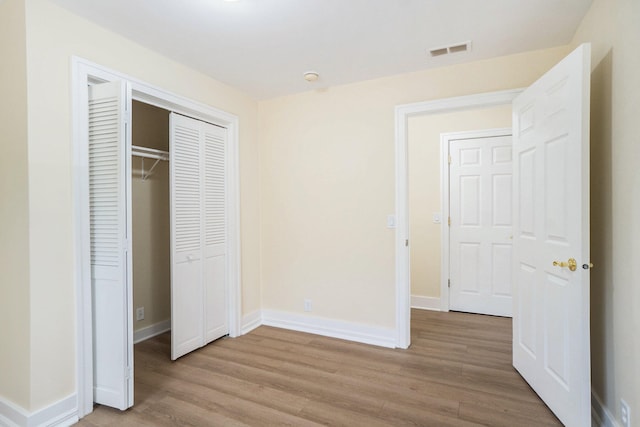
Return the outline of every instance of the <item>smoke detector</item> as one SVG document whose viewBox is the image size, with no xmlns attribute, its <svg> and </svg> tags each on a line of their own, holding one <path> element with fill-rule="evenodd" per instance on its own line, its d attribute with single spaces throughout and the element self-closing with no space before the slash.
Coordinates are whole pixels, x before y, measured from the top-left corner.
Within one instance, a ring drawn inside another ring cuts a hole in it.
<svg viewBox="0 0 640 427">
<path fill-rule="evenodd" d="M 308 82 L 313 82 L 317 81 L 319 77 L 319 73 L 315 71 L 308 71 L 303 74 L 304 79 Z"/>
<path fill-rule="evenodd" d="M 429 53 L 431 57 L 435 57 L 447 55 L 456 53 L 471 52 L 471 41 L 467 41 L 465 42 L 459 43 L 446 46 L 433 48 L 429 49 Z"/>
</svg>

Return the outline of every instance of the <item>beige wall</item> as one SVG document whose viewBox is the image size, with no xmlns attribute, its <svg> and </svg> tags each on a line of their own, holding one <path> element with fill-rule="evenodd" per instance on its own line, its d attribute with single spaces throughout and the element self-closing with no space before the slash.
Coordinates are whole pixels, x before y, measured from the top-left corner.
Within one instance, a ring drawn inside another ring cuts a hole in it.
<svg viewBox="0 0 640 427">
<path fill-rule="evenodd" d="M 454 112 L 450 113 L 413 116 L 408 119 L 408 133 L 409 203 L 411 254 L 411 295 L 440 298 L 441 250 L 441 226 L 432 222 L 433 213 L 438 212 L 442 213 L 440 171 L 441 167 L 440 134 L 444 133 L 486 129 L 511 127 L 511 103 L 504 106 Z"/>
<path fill-rule="evenodd" d="M 133 323 L 135 331 L 169 319 L 171 315 L 170 284 L 170 215 L 169 192 L 169 164 L 165 161 L 159 162 L 150 176 L 143 180 L 142 175 L 144 160 L 144 171 L 148 172 L 156 160 L 132 157 L 132 194 L 133 298 Z M 132 144 L 165 151 L 169 151 L 169 111 L 134 101 L 132 113 Z M 135 320 L 137 307 L 145 307 L 145 319 L 140 321 Z"/>
<path fill-rule="evenodd" d="M 592 42 L 591 163 L 591 256 L 595 266 L 591 275 L 591 327 L 592 383 L 593 389 L 616 419 L 620 420 L 620 399 L 624 398 L 631 407 L 634 426 L 640 418 L 640 312 L 640 274 L 637 266 L 640 255 L 640 175 L 637 163 L 640 158 L 640 139 L 637 126 L 640 113 L 640 3 L 636 0 L 596 0 L 575 35 L 572 46 L 587 41 Z"/>
<path fill-rule="evenodd" d="M 2 239 L 0 245 L 3 280 L 0 289 L 0 318 L 12 327 L 0 332 L 3 343 L 0 365 L 12 368 L 0 370 L 0 396 L 33 411 L 75 392 L 75 322 L 73 169 L 71 137 L 70 56 L 75 54 L 182 95 L 240 116 L 240 152 L 243 313 L 261 308 L 261 284 L 263 308 L 302 313 L 302 298 L 314 299 L 314 315 L 387 327 L 394 327 L 394 231 L 385 228 L 385 216 L 394 211 L 394 172 L 393 107 L 399 104 L 527 86 L 568 52 L 566 47 L 557 48 L 358 83 L 256 103 L 244 94 L 159 55 L 69 13 L 45 0 L 24 0 L 6 0 L 0 4 L 0 45 L 4 56 L 0 84 L 5 99 L 0 116 L 8 142 L 0 147 Z M 593 274 L 593 387 L 619 419 L 618 401 L 621 396 L 639 411 L 640 373 L 636 362 L 640 353 L 640 312 L 632 307 L 640 301 L 638 278 L 633 262 L 640 252 L 640 184 L 635 163 L 640 156 L 636 124 L 638 111 L 640 65 L 637 53 L 639 2 L 632 0 L 597 0 L 573 42 L 594 41 L 593 170 L 592 250 L 597 267 Z M 258 153 L 258 128 L 260 132 L 260 157 Z"/>
<path fill-rule="evenodd" d="M 391 328 L 395 327 L 395 279 L 394 230 L 386 229 L 386 216 L 395 211 L 394 130 L 394 107 L 400 104 L 528 86 L 568 52 L 562 47 L 364 82 L 260 102 L 261 251 L 263 308 L 291 312 L 303 312 L 303 298 L 313 299 L 312 315 Z"/>
<path fill-rule="evenodd" d="M 258 202 L 257 103 L 240 92 L 146 49 L 67 12 L 47 0 L 31 0 L 26 2 L 27 48 L 29 191 L 31 326 L 31 401 L 26 409 L 35 410 L 75 392 L 75 305 L 74 210 L 72 192 L 74 176 L 71 127 L 71 55 L 77 55 L 184 96 L 238 115 L 240 119 L 240 154 L 243 312 L 247 313 L 260 308 Z"/>
<path fill-rule="evenodd" d="M 0 145 L 0 326 L 0 399 L 6 399 L 24 407 L 29 405 L 29 312 L 29 243 L 27 153 L 27 106 L 25 9 L 22 1 L 6 0 L 0 4 L 0 50 L 2 57 L 0 68 L 0 91 L 2 98 L 0 105 L 0 127 L 2 134 Z"/>
</svg>

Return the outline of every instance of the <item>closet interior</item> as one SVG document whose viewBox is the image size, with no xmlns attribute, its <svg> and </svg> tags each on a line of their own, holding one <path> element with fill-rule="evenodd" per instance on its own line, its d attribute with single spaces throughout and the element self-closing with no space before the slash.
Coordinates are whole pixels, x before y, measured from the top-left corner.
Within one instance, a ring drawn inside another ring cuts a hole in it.
<svg viewBox="0 0 640 427">
<path fill-rule="evenodd" d="M 171 328 L 170 215 L 169 144 L 169 111 L 144 103 L 132 101 L 132 179 L 131 183 L 132 223 L 133 297 L 133 316 L 134 344 Z"/>
</svg>

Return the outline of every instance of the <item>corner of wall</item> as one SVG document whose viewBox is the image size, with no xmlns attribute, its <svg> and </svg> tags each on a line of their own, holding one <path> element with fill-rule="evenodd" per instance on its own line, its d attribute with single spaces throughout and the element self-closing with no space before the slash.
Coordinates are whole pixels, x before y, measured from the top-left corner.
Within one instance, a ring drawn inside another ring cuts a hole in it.
<svg viewBox="0 0 640 427">
<path fill-rule="evenodd" d="M 20 407 L 30 409 L 30 288 L 29 257 L 29 215 L 27 85 L 26 18 L 25 1 L 6 0 L 0 4 L 0 51 L 3 57 L 0 69 L 0 91 L 2 98 L 0 105 L 0 127 L 3 131 L 3 139 L 10 142 L 0 144 L 0 231 L 0 269 L 2 276 L 0 283 L 0 329 L 0 340 L 3 349 L 0 353 L 0 398 L 14 403 Z"/>
</svg>

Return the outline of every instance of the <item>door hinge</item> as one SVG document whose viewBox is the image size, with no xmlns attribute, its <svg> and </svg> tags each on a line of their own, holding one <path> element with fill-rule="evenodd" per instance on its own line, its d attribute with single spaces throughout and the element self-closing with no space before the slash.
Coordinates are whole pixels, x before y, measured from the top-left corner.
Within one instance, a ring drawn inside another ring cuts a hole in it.
<svg viewBox="0 0 640 427">
<path fill-rule="evenodd" d="M 405 247 L 408 247 L 409 245 L 409 241 L 407 238 L 405 241 Z"/>
<path fill-rule="evenodd" d="M 451 217 L 448 217 L 448 226 L 451 226 Z"/>
<path fill-rule="evenodd" d="M 452 162 L 452 158 L 450 154 L 448 157 L 448 163 L 451 164 Z"/>
<path fill-rule="evenodd" d="M 448 288 L 450 288 L 451 282 L 449 278 L 448 281 Z"/>
<path fill-rule="evenodd" d="M 133 377 L 133 373 L 131 367 L 126 367 L 125 370 L 125 379 L 131 379 Z"/>
</svg>

